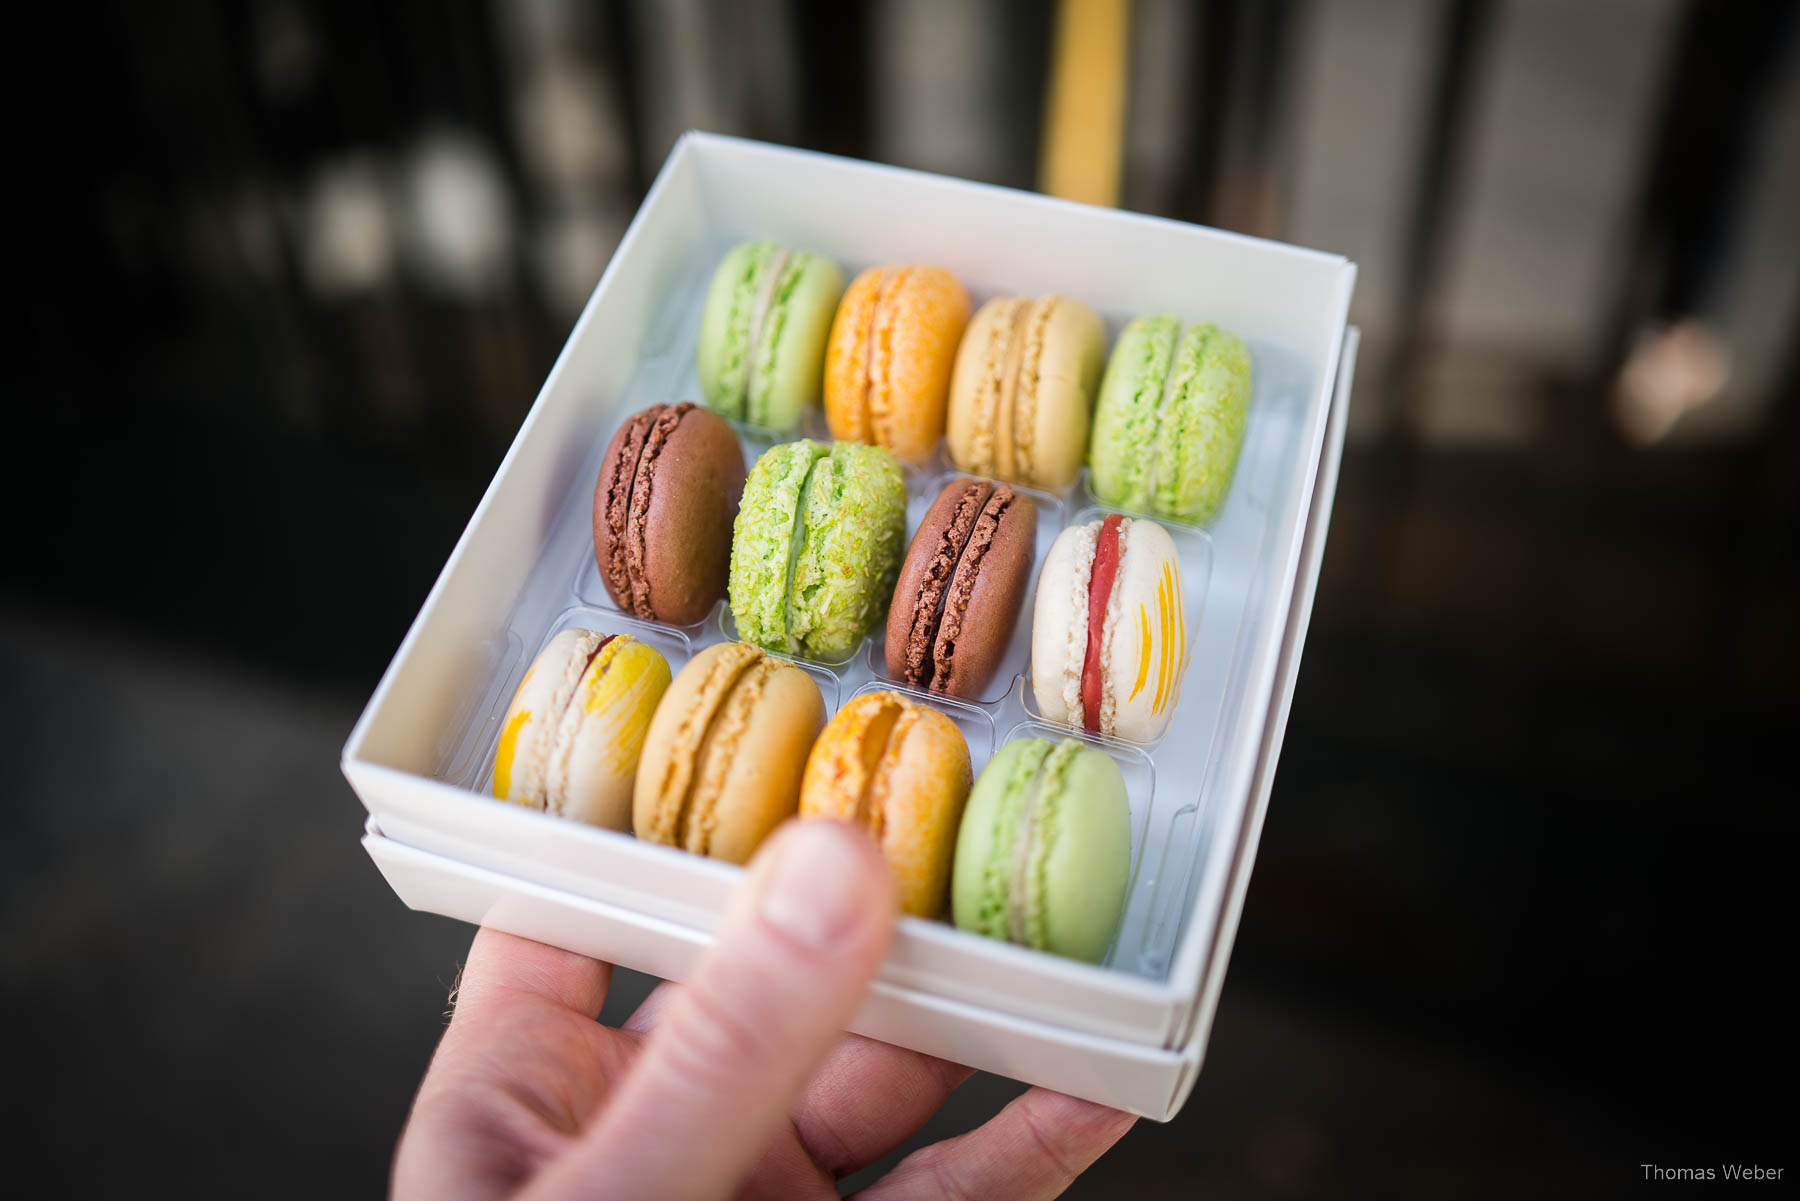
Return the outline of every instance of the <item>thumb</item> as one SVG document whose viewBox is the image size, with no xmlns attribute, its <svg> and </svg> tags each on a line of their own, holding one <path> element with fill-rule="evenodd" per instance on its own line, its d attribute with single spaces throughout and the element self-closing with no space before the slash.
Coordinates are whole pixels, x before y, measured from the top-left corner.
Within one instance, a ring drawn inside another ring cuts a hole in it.
<svg viewBox="0 0 1800 1201">
<path fill-rule="evenodd" d="M 870 838 L 850 825 L 825 819 L 789 823 L 764 845 L 725 913 L 714 945 L 651 1033 L 640 1058 L 580 1143 L 541 1175 L 532 1196 L 566 1198 L 628 1197 L 711 1198 L 726 1195 L 752 1169 L 797 1097 L 862 1001 L 892 936 L 896 910 L 895 889 L 888 869 Z"/>
</svg>

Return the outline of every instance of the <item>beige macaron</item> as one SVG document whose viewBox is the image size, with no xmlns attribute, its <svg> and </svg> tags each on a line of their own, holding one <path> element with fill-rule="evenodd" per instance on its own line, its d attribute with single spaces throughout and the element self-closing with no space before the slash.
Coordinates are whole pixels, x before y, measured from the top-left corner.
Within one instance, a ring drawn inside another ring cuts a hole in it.
<svg viewBox="0 0 1800 1201">
<path fill-rule="evenodd" d="M 825 723 L 825 710 L 819 688 L 805 671 L 750 644 L 735 642 L 715 645 L 695 656 L 676 676 L 653 717 L 645 739 L 633 797 L 633 826 L 639 838 L 738 863 L 746 863 L 763 838 L 798 808 L 801 781 L 810 748 Z"/>
<path fill-rule="evenodd" d="M 951 458 L 962 471 L 1059 492 L 1075 482 L 1083 461 L 1094 394 L 1104 365 L 1105 331 L 1099 316 L 1081 302 L 1055 294 L 1036 299 L 1017 297 L 996 298 L 984 304 L 971 321 L 959 347 L 950 390 L 947 437 Z"/>
</svg>

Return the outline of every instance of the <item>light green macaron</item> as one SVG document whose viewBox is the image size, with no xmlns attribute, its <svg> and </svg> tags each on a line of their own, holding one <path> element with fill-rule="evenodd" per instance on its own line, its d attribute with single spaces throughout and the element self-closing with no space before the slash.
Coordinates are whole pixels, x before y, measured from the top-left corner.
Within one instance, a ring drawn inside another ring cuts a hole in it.
<svg viewBox="0 0 1800 1201">
<path fill-rule="evenodd" d="M 1130 821 L 1126 787 L 1120 768 L 1110 756 L 1075 739 L 1026 738 L 1009 743 L 994 756 L 977 781 L 965 809 L 956 846 L 952 883 L 953 918 L 959 928 L 1085 961 L 1100 962 L 1117 933 L 1130 871 Z"/>
<path fill-rule="evenodd" d="M 774 446 L 759 458 L 746 481 L 734 527 L 728 593 L 738 637 L 777 652 L 833 663 L 846 659 L 885 616 L 904 547 L 907 490 L 899 461 L 886 449 L 848 442 L 825 444 L 805 439 Z"/>
<path fill-rule="evenodd" d="M 735 246 L 715 271 L 705 303 L 697 347 L 697 364 L 702 392 L 708 404 L 724 416 L 767 427 L 787 430 L 798 424 L 806 406 L 819 395 L 826 342 L 844 282 L 840 268 L 830 260 L 811 252 L 790 250 L 770 241 L 755 241 Z"/>
<path fill-rule="evenodd" d="M 1160 315 L 1135 319 L 1122 332 L 1103 378 L 1089 448 L 1090 484 L 1101 504 L 1177 521 L 1208 524 L 1218 515 L 1230 488 L 1243 444 L 1251 396 L 1251 358 L 1241 338 L 1208 322 L 1183 328 L 1177 317 Z"/>
</svg>

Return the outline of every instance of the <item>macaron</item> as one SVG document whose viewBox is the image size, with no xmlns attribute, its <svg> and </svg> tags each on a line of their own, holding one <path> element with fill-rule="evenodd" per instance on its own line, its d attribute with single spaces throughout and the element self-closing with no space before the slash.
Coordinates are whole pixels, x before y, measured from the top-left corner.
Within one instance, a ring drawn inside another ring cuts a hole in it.
<svg viewBox="0 0 1800 1201">
<path fill-rule="evenodd" d="M 725 417 L 783 430 L 797 425 L 807 405 L 817 397 L 826 340 L 843 284 L 842 271 L 830 260 L 811 252 L 792 250 L 767 240 L 743 243 L 729 252 L 714 274 L 704 306 L 697 346 L 697 364 L 701 388 L 708 404 Z"/>
<path fill-rule="evenodd" d="M 1178 317 L 1162 315 L 1139 318 L 1126 326 L 1110 358 L 1100 392 L 1089 453 L 1090 485 L 1100 503 L 1173 520 L 1205 524 L 1216 518 L 1230 488 L 1243 445 L 1251 394 L 1251 358 L 1242 340 L 1210 322 L 1183 327 Z"/>
<path fill-rule="evenodd" d="M 899 564 L 905 536 L 906 489 L 901 466 L 888 450 L 855 443 L 802 440 L 773 446 L 760 457 L 750 472 L 734 527 L 728 588 L 731 611 L 740 637 L 780 653 L 836 663 L 846 659 L 883 618 Z"/>
<path fill-rule="evenodd" d="M 966 478 L 947 483 L 924 517 L 901 568 L 887 617 L 885 653 L 887 674 L 910 685 L 964 698 L 979 699 L 1005 655 L 1027 590 L 1036 537 L 1037 508 L 1033 499 L 1007 485 Z"/>
<path fill-rule="evenodd" d="M 1081 960 L 1099 963 L 1116 935 L 1130 872 L 1130 815 L 1125 782 L 1117 763 L 1108 755 L 1073 739 L 1026 738 L 1007 743 L 991 760 L 976 783 L 963 815 L 953 865 L 953 917 L 959 928 Z"/>
<path fill-rule="evenodd" d="M 608 635 L 574 627 L 559 632 L 537 657 L 521 682 L 502 723 L 491 784 L 495 797 L 598 826 L 622 830 L 630 827 L 633 785 L 651 716 L 670 683 L 670 667 L 660 652 L 628 635 Z"/>
<path fill-rule="evenodd" d="M 632 416 L 615 433 L 605 453 L 595 489 L 593 527 L 596 560 L 607 592 L 621 610 L 642 618 L 683 626 L 701 620 L 726 593 L 730 535 L 746 473 L 741 447 L 729 424 L 709 410 L 684 402 L 673 405 L 655 405 Z"/>
<path fill-rule="evenodd" d="M 895 265 L 864 270 L 851 284 L 838 307 L 827 346 L 824 379 L 824 408 L 833 438 L 883 445 L 908 463 L 921 464 L 930 458 L 944 432 L 948 388 L 957 348 L 969 318 L 971 301 L 952 273 L 933 266 Z"/>
<path fill-rule="evenodd" d="M 676 676 L 649 724 L 633 792 L 632 823 L 638 838 L 729 861 L 745 863 L 765 836 L 796 810 L 808 752 L 826 720 L 820 690 L 806 672 L 743 642 L 717 643 L 694 657 Z"/>
<path fill-rule="evenodd" d="M 1104 325 L 1084 303 L 1054 294 L 1038 299 L 1013 297 L 992 299 L 973 316 L 959 348 L 951 382 L 947 431 L 950 456 L 960 470 L 1059 492 L 1076 481 L 1087 446 L 1090 411 L 1104 361 Z"/>
<path fill-rule="evenodd" d="M 1038 709 L 1045 720 L 1134 741 L 1151 742 L 1166 731 L 1180 695 L 1187 654 L 1179 558 L 1172 537 L 1155 522 L 1112 514 L 1097 522 L 1066 528 L 1051 546 L 1038 581 L 1032 636 L 1032 682 Z"/>
<path fill-rule="evenodd" d="M 858 824 L 872 836 L 893 869 L 902 912 L 926 918 L 939 918 L 946 911 L 954 842 L 972 781 L 970 753 L 962 733 L 945 714 L 889 691 L 858 696 L 836 713 L 812 748 L 803 779 L 799 810 L 802 818 L 827 817 Z"/>
</svg>

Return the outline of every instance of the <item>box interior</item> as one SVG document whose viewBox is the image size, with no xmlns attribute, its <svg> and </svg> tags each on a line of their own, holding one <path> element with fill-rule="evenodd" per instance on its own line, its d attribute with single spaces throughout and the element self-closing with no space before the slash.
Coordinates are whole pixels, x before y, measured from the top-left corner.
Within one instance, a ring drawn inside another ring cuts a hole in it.
<svg viewBox="0 0 1800 1201">
<path fill-rule="evenodd" d="M 602 450 L 623 418 L 651 404 L 700 397 L 693 357 L 701 307 L 712 270 L 734 242 L 764 236 L 831 255 L 850 278 L 861 268 L 890 260 L 935 262 L 958 274 L 976 306 L 992 296 L 1057 291 L 1082 299 L 1106 320 L 1109 347 L 1128 319 L 1160 310 L 1218 323 L 1243 336 L 1254 358 L 1254 394 L 1243 457 L 1223 513 L 1207 530 L 1165 523 L 1180 547 L 1190 663 L 1169 734 L 1151 745 L 1092 738 L 1122 766 L 1131 798 L 1133 871 L 1125 918 L 1105 965 L 1098 970 L 961 933 L 946 924 L 906 919 L 901 959 L 929 966 L 935 950 L 994 962 L 1043 984 L 1061 977 L 1152 996 L 1195 992 L 1255 766 L 1355 268 L 1334 256 L 925 175 L 691 134 L 666 165 L 353 739 L 345 756 L 482 795 L 457 821 L 539 822 L 535 838 L 652 858 L 677 890 L 710 877 L 700 895 L 718 898 L 736 870 L 484 799 L 501 717 L 527 665 L 553 634 L 570 624 L 635 634 L 664 652 L 676 672 L 698 649 L 731 635 L 724 603 L 703 622 L 677 630 L 619 614 L 603 589 L 591 548 L 592 495 Z M 1028 594 L 1001 673 L 978 704 L 918 694 L 951 716 L 968 737 L 977 774 L 998 746 L 1016 736 L 1069 734 L 1039 722 L 1027 674 L 1032 596 Z M 880 631 L 844 664 L 807 664 L 831 712 L 857 693 L 885 687 Z M 1032 577 L 1057 531 L 1101 515 L 1082 480 L 1067 496 L 1040 495 L 1039 539 Z M 941 453 L 929 468 L 909 471 L 909 538 L 939 488 L 958 473 Z M 785 434 L 739 427 L 747 464 Z M 814 407 L 801 434 L 827 439 L 822 413 Z"/>
</svg>

